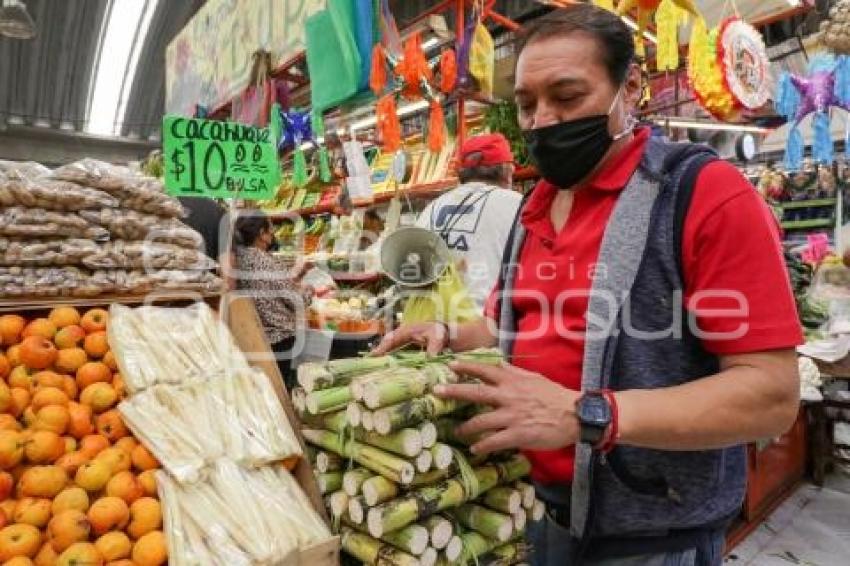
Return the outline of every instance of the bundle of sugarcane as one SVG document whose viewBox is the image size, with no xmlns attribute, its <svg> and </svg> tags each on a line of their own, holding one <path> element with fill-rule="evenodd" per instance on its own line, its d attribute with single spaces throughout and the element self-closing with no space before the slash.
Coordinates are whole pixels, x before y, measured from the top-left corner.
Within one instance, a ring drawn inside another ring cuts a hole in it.
<svg viewBox="0 0 850 566">
<path fill-rule="evenodd" d="M 460 358 L 495 364 L 502 360 L 497 351 L 484 350 L 464 354 L 433 357 L 404 354 L 306 365 L 298 369 L 300 388 L 292 393 L 302 419 L 304 439 L 316 448 L 315 463 L 319 483 L 334 521 L 343 529 L 343 549 L 364 562 L 375 563 L 378 555 L 392 554 L 398 563 L 430 566 L 440 560 L 454 565 L 472 562 L 500 548 L 494 559 L 506 564 L 523 560 L 525 555 L 517 550 L 528 522 L 541 516 L 542 506 L 535 498 L 534 489 L 520 481 L 530 472 L 530 463 L 518 453 L 502 453 L 488 456 L 472 455 L 467 448 L 474 440 L 456 435 L 457 426 L 482 408 L 439 398 L 431 393 L 434 385 L 463 382 L 464 378 L 450 369 L 448 362 Z"/>
</svg>

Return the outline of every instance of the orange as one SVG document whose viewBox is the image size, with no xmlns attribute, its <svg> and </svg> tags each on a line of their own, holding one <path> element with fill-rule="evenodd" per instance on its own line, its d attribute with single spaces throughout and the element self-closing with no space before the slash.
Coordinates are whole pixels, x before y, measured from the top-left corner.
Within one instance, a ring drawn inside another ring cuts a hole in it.
<svg viewBox="0 0 850 566">
<path fill-rule="evenodd" d="M 59 330 L 54 338 L 54 342 L 59 349 L 67 349 L 76 347 L 84 340 L 86 335 L 85 330 L 81 327 L 76 325 L 72 325 Z"/>
<path fill-rule="evenodd" d="M 90 434 L 83 437 L 80 442 L 80 451 L 86 454 L 89 458 L 93 458 L 100 452 L 110 446 L 110 441 L 102 435 L 98 434 Z"/>
<path fill-rule="evenodd" d="M 91 407 L 94 413 L 102 413 L 110 409 L 118 400 L 118 396 L 111 384 L 107 383 L 98 382 L 85 387 L 80 394 L 80 403 Z"/>
<path fill-rule="evenodd" d="M 105 461 L 91 461 L 81 465 L 78 469 L 75 475 L 75 484 L 89 492 L 96 492 L 104 488 L 107 484 L 112 474 L 110 467 Z"/>
<path fill-rule="evenodd" d="M 38 528 L 42 528 L 47 525 L 51 515 L 51 500 L 49 499 L 24 497 L 17 502 L 13 516 L 13 522 L 18 523 L 31 525 Z"/>
<path fill-rule="evenodd" d="M 56 461 L 55 465 L 61 468 L 70 476 L 74 476 L 82 465 L 87 463 L 91 460 L 87 455 L 81 452 L 73 452 L 73 451 L 63 455 Z"/>
<path fill-rule="evenodd" d="M 15 344 L 7 349 L 5 354 L 11 366 L 16 366 L 21 364 L 20 357 L 20 344 Z"/>
<path fill-rule="evenodd" d="M 71 401 L 68 405 L 69 415 L 70 419 L 67 432 L 73 437 L 79 440 L 94 432 L 93 413 L 91 407 Z"/>
<path fill-rule="evenodd" d="M 29 461 L 36 464 L 54 462 L 60 458 L 65 452 L 65 443 L 61 436 L 52 431 L 42 430 L 33 432 L 24 449 L 24 454 Z"/>
<path fill-rule="evenodd" d="M 4 381 L 0 380 L 0 413 L 5 412 L 13 408 L 13 402 L 12 395 L 11 391 L 9 387 Z"/>
<path fill-rule="evenodd" d="M 32 397 L 31 406 L 36 413 L 42 408 L 51 405 L 67 406 L 69 402 L 67 394 L 60 388 L 49 386 L 38 388 Z"/>
<path fill-rule="evenodd" d="M 127 527 L 127 532 L 133 539 L 139 539 L 148 533 L 161 528 L 162 524 L 162 511 L 160 501 L 150 497 L 145 497 L 135 501 L 130 507 L 130 514 L 131 520 Z"/>
<path fill-rule="evenodd" d="M 123 377 L 120 373 L 114 373 L 112 381 L 112 385 L 118 395 L 120 399 L 124 399 L 127 395 L 126 386 Z"/>
<path fill-rule="evenodd" d="M 106 328 L 109 316 L 107 310 L 96 308 L 88 310 L 82 317 L 80 324 L 88 333 L 105 330 Z"/>
<path fill-rule="evenodd" d="M 33 371 L 22 364 L 14 367 L 8 378 L 8 383 L 10 387 L 19 387 L 24 389 L 31 390 L 33 386 Z"/>
<path fill-rule="evenodd" d="M 86 353 L 93 358 L 102 358 L 109 350 L 109 345 L 106 332 L 104 331 L 96 331 L 87 335 L 84 341 L 84 348 Z"/>
<path fill-rule="evenodd" d="M 77 451 L 77 440 L 70 436 L 62 436 L 65 443 L 65 455 Z"/>
<path fill-rule="evenodd" d="M 167 548 L 165 536 L 161 531 L 153 531 L 144 535 L 134 544 L 131 557 L 134 563 L 138 566 L 159 566 L 163 564 L 167 561 Z"/>
<path fill-rule="evenodd" d="M 101 535 L 112 530 L 121 530 L 125 528 L 130 518 L 130 513 L 127 505 L 121 498 L 107 496 L 94 501 L 88 511 L 87 516 L 95 534 Z"/>
<path fill-rule="evenodd" d="M 11 495 L 14 485 L 14 479 L 10 473 L 6 472 L 0 472 L 0 500 L 5 500 Z"/>
<path fill-rule="evenodd" d="M 54 516 L 68 510 L 76 510 L 85 513 L 89 507 L 89 500 L 88 493 L 80 487 L 74 486 L 65 489 L 54 498 L 52 504 L 52 512 Z"/>
<path fill-rule="evenodd" d="M 76 325 L 81 321 L 81 316 L 75 307 L 68 306 L 62 306 L 60 307 L 56 307 L 49 312 L 48 319 L 58 328 L 63 328 L 72 325 Z"/>
<path fill-rule="evenodd" d="M 24 472 L 20 480 L 20 486 L 22 495 L 29 497 L 45 498 L 50 499 L 57 496 L 66 486 L 68 482 L 68 478 L 66 472 L 61 468 L 57 466 L 34 466 Z"/>
<path fill-rule="evenodd" d="M 28 557 L 22 556 L 18 556 L 4 562 L 2 566 L 35 566 L 33 560 Z"/>
<path fill-rule="evenodd" d="M 84 390 L 89 386 L 95 383 L 104 382 L 110 382 L 112 379 L 112 373 L 108 366 L 102 362 L 87 362 L 80 367 L 76 373 L 76 378 L 77 384 L 80 390 Z"/>
<path fill-rule="evenodd" d="M 78 347 L 69 347 L 58 351 L 55 367 L 62 372 L 70 374 L 75 374 L 78 369 L 88 361 L 88 357 L 85 350 Z"/>
<path fill-rule="evenodd" d="M 112 371 L 118 371 L 118 364 L 113 352 L 110 349 L 104 356 L 102 360 Z"/>
<path fill-rule="evenodd" d="M 130 455 L 132 455 L 132 451 L 138 446 L 139 446 L 139 442 L 132 436 L 128 436 L 120 439 L 115 444 L 115 448 L 120 448 L 126 452 Z"/>
<path fill-rule="evenodd" d="M 11 405 L 9 409 L 10 415 L 0 415 L 0 419 L 4 416 L 12 416 L 13 419 L 21 416 L 26 408 L 30 405 L 31 397 L 29 390 L 18 387 L 11 387 Z"/>
<path fill-rule="evenodd" d="M 12 369 L 12 365 L 8 359 L 4 354 L 0 353 L 0 378 L 4 379 L 10 374 Z"/>
<path fill-rule="evenodd" d="M 84 542 L 78 542 L 73 544 L 60 554 L 56 562 L 56 566 L 102 566 L 104 562 L 98 551 L 93 544 Z"/>
<path fill-rule="evenodd" d="M 146 496 L 153 497 L 157 495 L 156 470 L 148 470 L 139 474 L 138 479 L 144 490 Z"/>
<path fill-rule="evenodd" d="M 18 502 L 14 499 L 6 499 L 0 503 L 0 517 L 4 526 L 10 522 L 13 515 L 15 507 Z"/>
<path fill-rule="evenodd" d="M 24 456 L 24 450 L 26 445 L 23 434 L 12 430 L 0 430 L 0 469 L 9 470 L 16 467 L 22 460 Z"/>
<path fill-rule="evenodd" d="M 44 371 L 40 371 L 33 374 L 33 385 L 34 389 L 37 389 L 46 387 L 50 387 L 62 390 L 64 383 L 64 378 L 62 375 L 50 370 L 46 370 Z"/>
<path fill-rule="evenodd" d="M 25 339 L 31 336 L 40 336 L 51 341 L 57 332 L 57 327 L 46 318 L 37 318 L 28 323 L 23 329 L 22 336 Z"/>
<path fill-rule="evenodd" d="M 6 561 L 18 556 L 33 557 L 38 551 L 41 545 L 41 533 L 36 527 L 26 524 L 15 524 L 7 526 L 0 531 L 0 561 Z"/>
<path fill-rule="evenodd" d="M 96 416 L 96 426 L 99 433 L 105 437 L 111 442 L 115 442 L 121 438 L 131 435 L 117 410 L 113 409 Z"/>
<path fill-rule="evenodd" d="M 37 555 L 35 556 L 34 561 L 35 566 L 54 566 L 58 558 L 58 555 L 49 542 L 45 542 L 42 546 Z"/>
<path fill-rule="evenodd" d="M 10 346 L 18 343 L 26 323 L 25 319 L 18 315 L 7 314 L 0 316 L 0 339 L 3 345 Z"/>
<path fill-rule="evenodd" d="M 36 430 L 48 430 L 56 433 L 62 435 L 66 432 L 70 419 L 67 407 L 59 405 L 47 405 L 36 412 L 36 421 L 32 427 Z"/>
<path fill-rule="evenodd" d="M 110 532 L 101 536 L 94 544 L 104 559 L 110 561 L 117 560 L 129 557 L 132 549 L 132 544 L 129 538 L 124 533 L 118 532 Z"/>
<path fill-rule="evenodd" d="M 129 455 L 122 449 L 115 447 L 110 447 L 100 452 L 95 458 L 95 460 L 105 462 L 110 468 L 112 474 L 116 474 L 125 471 L 129 471 L 131 466 L 131 460 Z"/>
<path fill-rule="evenodd" d="M 11 414 L 0 414 L 0 430 L 7 430 L 22 431 L 22 425 L 17 421 L 16 417 Z M 13 399 L 14 403 L 15 393 L 16 391 L 20 391 L 17 387 L 12 389 Z"/>
<path fill-rule="evenodd" d="M 144 495 L 144 489 L 135 476 L 130 471 L 120 471 L 113 476 L 106 485 L 106 493 L 108 496 L 119 497 L 131 506 Z"/>
<path fill-rule="evenodd" d="M 63 384 L 62 388 L 64 392 L 68 395 L 69 399 L 76 399 L 78 395 L 78 388 L 75 379 L 69 375 L 65 375 L 63 378 Z"/>
<path fill-rule="evenodd" d="M 48 539 L 55 551 L 62 552 L 75 543 L 88 540 L 91 530 L 91 525 L 86 514 L 76 509 L 69 509 L 58 514 L 48 523 L 47 534 Z"/>
<path fill-rule="evenodd" d="M 153 470 L 160 467 L 160 463 L 146 447 L 140 444 L 135 447 L 131 453 L 131 459 L 134 466 L 141 471 Z"/>
<path fill-rule="evenodd" d="M 55 346 L 49 339 L 39 335 L 32 335 L 25 338 L 21 344 L 20 355 L 23 364 L 32 369 L 44 369 L 53 365 L 58 355 L 58 352 Z"/>
</svg>

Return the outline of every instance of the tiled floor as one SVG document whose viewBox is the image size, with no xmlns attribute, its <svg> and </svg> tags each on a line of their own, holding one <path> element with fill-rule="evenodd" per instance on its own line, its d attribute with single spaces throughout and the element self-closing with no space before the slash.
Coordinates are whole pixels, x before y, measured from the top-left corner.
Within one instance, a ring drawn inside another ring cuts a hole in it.
<svg viewBox="0 0 850 566">
<path fill-rule="evenodd" d="M 825 488 L 818 488 L 812 485 L 803 486 L 771 515 L 768 520 L 739 545 L 726 560 L 726 566 L 786 566 L 793 564 L 804 566 L 850 566 L 850 475 L 834 474 L 828 478 Z"/>
</svg>

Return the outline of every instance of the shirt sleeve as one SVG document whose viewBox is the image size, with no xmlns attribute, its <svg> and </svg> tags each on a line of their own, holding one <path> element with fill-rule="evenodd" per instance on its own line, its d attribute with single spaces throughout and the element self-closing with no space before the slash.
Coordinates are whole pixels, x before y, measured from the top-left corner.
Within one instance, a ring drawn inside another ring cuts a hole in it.
<svg viewBox="0 0 850 566">
<path fill-rule="evenodd" d="M 698 176 L 691 205 L 685 222 L 683 238 L 683 263 L 685 282 L 685 301 L 690 327 L 700 339 L 707 350 L 717 355 L 730 355 L 795 347 L 802 342 L 802 333 L 782 251 L 782 246 L 776 221 L 766 204 L 742 175 L 729 163 L 718 161 L 708 165 Z"/>
</svg>

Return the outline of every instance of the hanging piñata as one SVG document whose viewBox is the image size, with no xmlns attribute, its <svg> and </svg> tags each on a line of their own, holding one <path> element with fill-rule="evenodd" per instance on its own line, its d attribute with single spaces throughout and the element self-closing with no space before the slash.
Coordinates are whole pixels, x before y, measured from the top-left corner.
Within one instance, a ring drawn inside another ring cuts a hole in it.
<svg viewBox="0 0 850 566">
<path fill-rule="evenodd" d="M 673 69 L 678 68 L 678 37 L 679 27 L 687 23 L 687 14 L 691 15 L 698 20 L 702 18 L 693 0 L 620 0 L 617 5 L 616 14 L 624 16 L 630 13 L 633 9 L 637 8 L 637 30 L 635 43 L 638 55 L 645 56 L 644 33 L 654 20 L 657 24 L 657 38 L 660 55 L 656 64 L 658 70 Z M 599 2 L 603 7 L 607 7 L 608 2 Z"/>
<path fill-rule="evenodd" d="M 692 32 L 688 62 L 688 77 L 693 91 L 700 105 L 715 118 L 721 121 L 737 121 L 740 116 L 740 105 L 729 89 L 720 64 L 717 49 L 717 42 L 719 31 L 717 27 L 709 32 L 702 18 L 697 18 L 694 23 Z"/>
<path fill-rule="evenodd" d="M 819 163 L 829 164 L 833 162 L 833 143 L 830 130 L 831 112 L 832 107 L 850 110 L 850 58 L 843 56 L 820 55 L 813 58 L 809 65 L 807 78 L 785 72 L 780 78 L 775 99 L 776 111 L 792 123 L 786 148 L 785 165 L 788 170 L 798 170 L 802 164 L 805 142 L 798 126 L 808 115 L 813 114 L 813 126 L 812 157 Z"/>
<path fill-rule="evenodd" d="M 739 107 L 754 110 L 763 107 L 770 98 L 772 87 L 769 70 L 770 64 L 765 45 L 760 33 L 753 26 L 734 16 L 721 23 L 717 45 L 718 63 L 721 69 L 727 90 L 731 93 Z"/>
</svg>

